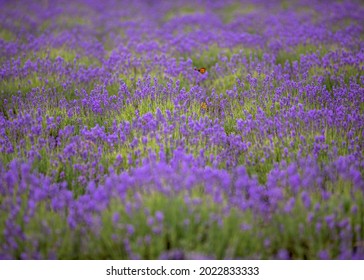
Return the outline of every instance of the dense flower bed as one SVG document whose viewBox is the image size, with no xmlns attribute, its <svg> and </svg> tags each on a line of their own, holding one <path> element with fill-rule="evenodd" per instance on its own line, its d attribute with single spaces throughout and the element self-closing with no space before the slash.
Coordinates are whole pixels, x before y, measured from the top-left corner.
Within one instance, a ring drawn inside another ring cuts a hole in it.
<svg viewBox="0 0 364 280">
<path fill-rule="evenodd" d="M 210 259 L 364 259 L 364 254 L 364 16 L 364 5 L 358 1 L 206 1 L 91 1 L 38 1 L 1 1 L 0 22 L 0 258 L 5 259 Z M 207 72 L 195 71 L 203 66 Z"/>
</svg>

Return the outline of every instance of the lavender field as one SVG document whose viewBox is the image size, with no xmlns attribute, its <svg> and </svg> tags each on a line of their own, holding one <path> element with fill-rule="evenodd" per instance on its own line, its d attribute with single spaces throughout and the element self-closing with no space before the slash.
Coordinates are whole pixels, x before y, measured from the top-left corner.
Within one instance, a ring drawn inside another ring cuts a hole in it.
<svg viewBox="0 0 364 280">
<path fill-rule="evenodd" d="M 275 0 L 233 1 L 141 1 L 93 0 L 59 1 L 0 1 L 0 259 L 364 259 L 364 5 L 362 1 L 281 1 Z"/>
</svg>

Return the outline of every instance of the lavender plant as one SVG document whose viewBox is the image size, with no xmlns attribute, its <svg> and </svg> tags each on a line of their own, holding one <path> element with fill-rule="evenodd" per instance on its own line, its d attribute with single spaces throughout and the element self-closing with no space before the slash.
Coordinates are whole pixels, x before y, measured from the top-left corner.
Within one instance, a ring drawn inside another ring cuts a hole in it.
<svg viewBox="0 0 364 280">
<path fill-rule="evenodd" d="M 364 51 L 364 5 L 359 1 L 217 1 L 126 1 L 105 0 L 101 2 L 84 0 L 71 1 L 0 1 L 0 30 L 0 259 L 364 259 L 364 253 Z"/>
</svg>

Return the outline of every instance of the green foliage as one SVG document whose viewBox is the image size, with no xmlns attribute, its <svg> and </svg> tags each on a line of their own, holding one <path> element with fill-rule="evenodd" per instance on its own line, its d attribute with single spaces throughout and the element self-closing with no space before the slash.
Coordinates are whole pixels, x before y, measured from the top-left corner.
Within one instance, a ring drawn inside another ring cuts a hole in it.
<svg viewBox="0 0 364 280">
<path fill-rule="evenodd" d="M 256 7 L 252 4 L 248 4 L 236 2 L 233 3 L 225 6 L 217 11 L 217 13 L 221 15 L 222 18 L 224 23 L 228 23 L 232 21 L 236 16 L 241 16 L 252 13 L 256 10 Z"/>
<path fill-rule="evenodd" d="M 279 64 L 284 65 L 287 60 L 290 64 L 295 61 L 300 61 L 301 54 L 302 55 L 304 55 L 310 53 L 314 53 L 318 51 L 320 56 L 324 56 L 328 51 L 327 47 L 323 46 L 318 46 L 320 47 L 310 44 L 303 45 L 301 44 L 294 47 L 293 47 L 291 51 L 281 50 L 279 52 L 276 58 L 276 63 Z"/>
<path fill-rule="evenodd" d="M 14 34 L 9 30 L 1 28 L 0 31 L 0 40 L 9 41 L 14 41 L 16 38 Z"/>
<path fill-rule="evenodd" d="M 174 8 L 167 12 L 164 17 L 164 21 L 169 21 L 175 18 L 181 17 L 187 15 L 193 14 L 198 12 L 203 13 L 205 9 L 201 8 L 197 9 L 196 7 L 187 6 L 183 6 L 178 8 Z"/>
</svg>

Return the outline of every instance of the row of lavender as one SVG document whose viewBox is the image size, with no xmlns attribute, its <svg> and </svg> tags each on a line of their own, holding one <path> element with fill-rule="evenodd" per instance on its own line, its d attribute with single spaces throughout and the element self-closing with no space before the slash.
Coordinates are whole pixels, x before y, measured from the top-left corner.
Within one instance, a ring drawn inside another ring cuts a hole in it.
<svg viewBox="0 0 364 280">
<path fill-rule="evenodd" d="M 294 4 L 281 1 L 228 2 L 202 1 L 198 3 L 134 1 L 132 5 L 109 0 L 99 5 L 93 1 L 76 1 L 70 5 L 55 1 L 1 2 L 1 24 L 0 139 L 0 258 L 94 258 L 98 259 L 141 258 L 293 258 L 297 259 L 338 258 L 364 258 L 364 207 L 363 140 L 364 134 L 363 45 L 364 7 L 359 3 L 323 3 L 319 1 L 301 1 Z M 192 69 L 204 66 L 208 73 L 202 74 Z"/>
</svg>

